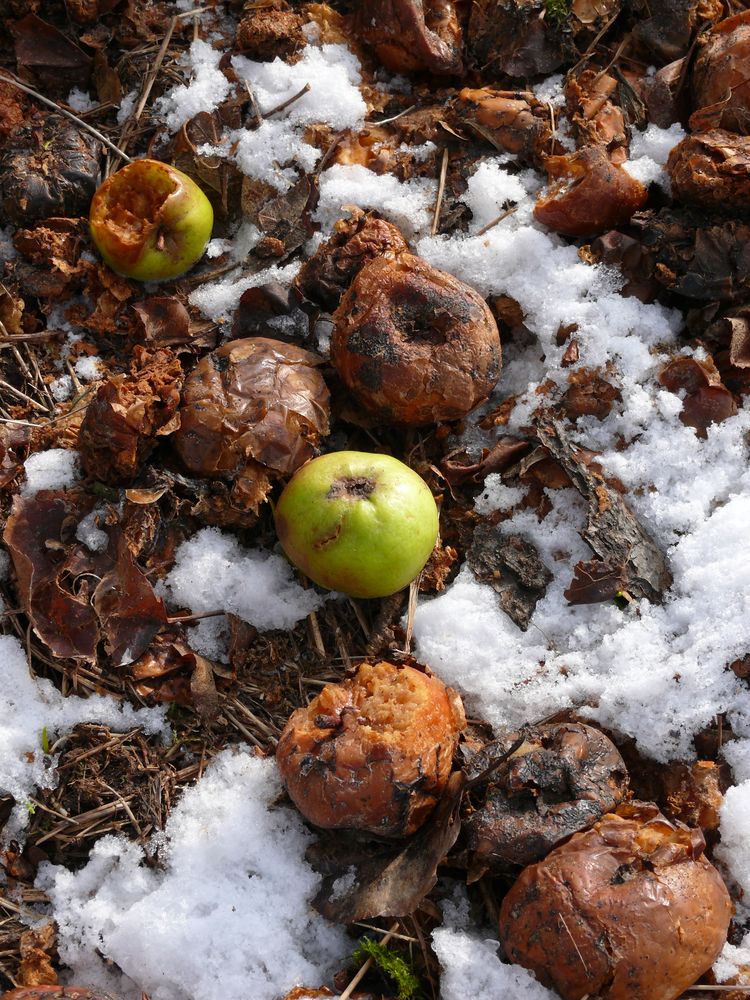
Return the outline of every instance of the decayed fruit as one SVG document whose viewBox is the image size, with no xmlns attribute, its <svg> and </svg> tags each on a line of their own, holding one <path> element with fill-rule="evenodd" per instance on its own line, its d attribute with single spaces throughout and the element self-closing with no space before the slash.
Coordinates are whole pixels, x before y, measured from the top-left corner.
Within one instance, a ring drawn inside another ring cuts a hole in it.
<svg viewBox="0 0 750 1000">
<path fill-rule="evenodd" d="M 719 873 L 703 855 L 704 841 L 700 830 L 669 822 L 654 805 L 634 801 L 603 817 L 590 831 L 577 834 L 538 863 L 525 869 L 504 899 L 500 910 L 500 936 L 507 958 L 532 970 L 541 982 L 554 988 L 566 1000 L 576 1000 L 595 995 L 605 1000 L 674 1000 L 714 963 L 725 942 L 732 909 L 728 893 Z"/>
<path fill-rule="evenodd" d="M 186 271 L 202 256 L 211 234 L 213 223 L 213 210 L 207 196 L 188 176 L 168 164 L 156 160 L 140 159 L 129 164 L 108 178 L 95 193 L 90 210 L 90 229 L 93 241 L 106 263 L 119 274 L 142 281 L 157 281 L 178 277 Z"/>
<path fill-rule="evenodd" d="M 588 828 L 621 802 L 627 790 L 628 778 L 626 767 L 614 744 L 600 731 L 579 723 L 532 726 L 523 731 L 524 742 L 489 778 L 485 799 L 463 824 L 476 861 L 490 867 L 509 864 L 526 865 L 542 858 L 566 837 Z M 470 774 L 484 770 L 510 749 L 520 735 L 514 733 L 485 747 L 471 761 Z"/>
<path fill-rule="evenodd" d="M 498 329 L 489 307 L 475 290 L 453 276 L 408 253 L 401 253 L 395 260 L 379 257 L 369 261 L 360 269 L 334 316 L 335 327 L 331 342 L 331 360 L 349 390 L 365 408 L 392 424 L 422 425 L 460 419 L 490 394 L 498 380 L 501 367 L 501 348 Z"/>
<path fill-rule="evenodd" d="M 750 11 L 745 10 L 717 23 L 703 38 L 692 74 L 693 101 L 696 114 L 701 113 L 702 129 L 710 121 L 712 125 L 743 133 L 747 132 L 747 124 L 750 113 Z"/>
<path fill-rule="evenodd" d="M 2 993 L 3 1000 L 122 1000 L 117 994 L 97 988 L 55 985 L 42 985 L 36 986 L 22 987 Z"/>
<path fill-rule="evenodd" d="M 265 338 L 258 337 L 231 341 L 202 359 L 185 382 L 179 427 L 173 440 L 184 465 L 195 475 L 221 478 L 232 481 L 234 492 L 243 494 L 254 510 L 264 498 L 273 478 L 291 474 L 313 456 L 320 439 L 328 433 L 329 393 L 319 369 L 321 358 L 296 346 Z"/>
<path fill-rule="evenodd" d="M 420 572 L 433 550 L 438 535 L 438 514 L 434 499 L 427 485 L 417 473 L 395 458 L 385 455 L 343 451 L 322 456 L 304 465 L 289 482 L 276 505 L 275 516 L 277 534 L 287 556 L 313 581 L 326 588 L 362 598 L 389 596 L 407 586 Z"/>
<path fill-rule="evenodd" d="M 535 218 L 556 232 L 570 236 L 584 236 L 602 233 L 606 230 L 627 223 L 634 213 L 645 204 L 648 192 L 641 182 L 630 176 L 625 170 L 611 162 L 605 149 L 600 146 L 590 146 L 570 154 L 549 157 L 545 163 L 551 183 L 549 191 L 537 201 L 534 211 Z"/>
<path fill-rule="evenodd" d="M 357 38 L 373 49 L 380 62 L 393 72 L 401 73 L 424 70 L 437 74 L 459 74 L 463 68 L 461 51 L 462 37 L 460 22 L 452 0 L 370 0 L 370 2 L 354 4 L 351 22 L 352 30 Z"/>
<path fill-rule="evenodd" d="M 401 668 L 386 662 L 362 665 L 353 679 L 326 686 L 308 707 L 292 713 L 278 744 L 276 759 L 290 796 L 301 813 L 316 826 L 360 830 L 387 837 L 407 836 L 416 831 L 429 815 L 447 784 L 459 735 L 466 722 L 459 696 L 437 679 L 408 666 Z"/>
</svg>

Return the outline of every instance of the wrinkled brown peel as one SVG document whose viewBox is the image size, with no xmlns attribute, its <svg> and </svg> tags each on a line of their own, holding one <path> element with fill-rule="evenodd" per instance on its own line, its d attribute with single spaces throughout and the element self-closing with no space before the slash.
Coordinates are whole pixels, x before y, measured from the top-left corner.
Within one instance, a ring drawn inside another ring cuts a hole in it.
<svg viewBox="0 0 750 1000">
<path fill-rule="evenodd" d="M 532 970 L 542 983 L 553 988 L 566 1000 L 578 1000 L 587 995 L 609 1000 L 674 1000 L 714 963 L 725 942 L 732 908 L 722 877 L 703 855 L 704 840 L 700 831 L 667 821 L 652 804 L 632 802 L 603 817 L 590 831 L 577 834 L 538 863 L 525 869 L 503 901 L 500 913 L 500 936 L 507 958 Z"/>
</svg>

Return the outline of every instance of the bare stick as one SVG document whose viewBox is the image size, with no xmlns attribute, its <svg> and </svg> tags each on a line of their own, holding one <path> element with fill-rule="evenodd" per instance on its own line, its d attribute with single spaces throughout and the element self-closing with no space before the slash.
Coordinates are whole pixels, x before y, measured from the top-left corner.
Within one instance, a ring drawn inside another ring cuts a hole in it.
<svg viewBox="0 0 750 1000">
<path fill-rule="evenodd" d="M 0 74 L 0 80 L 9 83 L 24 92 L 35 98 L 41 102 L 74 122 L 101 141 L 110 151 L 128 163 L 133 162 L 131 158 L 99 131 L 74 114 L 68 111 L 35 90 L 4 74 Z"/>
<path fill-rule="evenodd" d="M 483 235 L 503 220 L 517 211 L 517 206 L 513 206 L 505 211 L 494 219 L 489 222 L 476 233 L 475 236 L 481 236 Z"/>
<path fill-rule="evenodd" d="M 262 112 L 263 117 L 267 118 L 285 109 L 295 102 L 311 90 L 310 84 L 306 83 L 301 90 L 285 101 L 269 110 Z"/>
<path fill-rule="evenodd" d="M 443 198 L 448 164 L 449 152 L 447 147 L 444 147 L 443 153 L 437 194 L 435 207 L 431 229 L 431 235 L 436 235 L 438 227 Z"/>
</svg>

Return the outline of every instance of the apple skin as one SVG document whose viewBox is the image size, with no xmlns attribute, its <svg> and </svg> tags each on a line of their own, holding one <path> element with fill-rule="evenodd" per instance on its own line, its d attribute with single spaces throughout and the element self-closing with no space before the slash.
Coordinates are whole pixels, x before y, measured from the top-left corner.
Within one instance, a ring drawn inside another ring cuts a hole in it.
<svg viewBox="0 0 750 1000">
<path fill-rule="evenodd" d="M 385 455 L 348 451 L 323 455 L 305 464 L 289 482 L 276 505 L 275 516 L 277 534 L 287 556 L 306 576 L 323 587 L 360 598 L 386 597 L 404 588 L 418 575 L 430 556 L 438 535 L 438 512 L 433 496 L 422 478 L 399 460 Z"/>
<path fill-rule="evenodd" d="M 89 219 L 91 236 L 104 261 L 118 274 L 143 281 L 156 281 L 176 278 L 185 272 L 201 257 L 210 238 L 213 225 L 213 209 L 207 197 L 190 177 L 168 164 L 156 160 L 143 159 L 134 161 L 112 175 L 99 187 L 92 200 Z"/>
</svg>

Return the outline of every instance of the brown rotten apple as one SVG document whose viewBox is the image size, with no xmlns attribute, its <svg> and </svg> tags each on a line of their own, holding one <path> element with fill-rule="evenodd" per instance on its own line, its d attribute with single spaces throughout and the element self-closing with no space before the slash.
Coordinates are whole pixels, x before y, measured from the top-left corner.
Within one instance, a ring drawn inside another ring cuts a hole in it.
<svg viewBox="0 0 750 1000">
<path fill-rule="evenodd" d="M 3 993 L 3 1000 L 122 1000 L 118 995 L 98 988 L 54 985 L 39 985 L 22 987 Z"/>
<path fill-rule="evenodd" d="M 308 707 L 293 712 L 279 740 L 276 759 L 291 799 L 306 818 L 318 827 L 355 829 L 386 837 L 408 836 L 417 830 L 433 809 L 450 777 L 452 760 L 465 719 L 459 696 L 439 680 L 410 667 L 399 668 L 386 662 L 362 665 L 353 679 L 326 686 Z"/>
<path fill-rule="evenodd" d="M 478 861 L 489 867 L 506 864 L 527 865 L 543 857 L 565 838 L 592 826 L 605 814 L 621 802 L 627 792 L 628 776 L 624 762 L 613 743 L 597 729 L 577 723 L 532 726 L 523 731 L 524 743 L 494 771 L 488 783 L 485 799 L 465 822 L 469 845 Z M 514 733 L 485 747 L 471 760 L 469 774 L 480 773 L 511 749 L 520 734 Z"/>
<path fill-rule="evenodd" d="M 205 194 L 188 176 L 168 164 L 155 160 L 135 160 L 108 178 L 95 193 L 90 210 L 90 229 L 93 241 L 106 263 L 119 274 L 142 281 L 157 281 L 178 277 L 186 271 L 202 256 L 211 234 L 213 223 L 213 209 Z"/>
<path fill-rule="evenodd" d="M 272 479 L 292 473 L 312 456 L 320 439 L 328 433 L 329 393 L 318 367 L 321 362 L 317 356 L 296 346 L 265 338 L 258 337 L 231 341 L 202 359 L 185 382 L 179 428 L 174 437 L 176 449 L 185 466 L 195 475 L 230 480 L 237 500 L 244 496 L 250 509 L 256 509 L 269 490 Z"/>
<path fill-rule="evenodd" d="M 476 291 L 453 276 L 434 267 L 411 253 L 401 253 L 394 259 L 378 257 L 367 262 L 357 274 L 334 315 L 335 327 L 331 343 L 331 359 L 343 381 L 363 406 L 390 423 L 420 425 L 460 419 L 489 395 L 500 377 L 501 348 L 498 330 L 490 309 Z"/>
<path fill-rule="evenodd" d="M 669 822 L 653 804 L 632 802 L 603 817 L 590 831 L 577 834 L 538 863 L 525 869 L 504 899 L 500 910 L 500 936 L 507 958 L 532 970 L 542 983 L 552 987 L 566 1000 L 576 1000 L 595 995 L 605 1000 L 674 1000 L 714 963 L 725 942 L 732 909 L 729 896 L 719 873 L 703 855 L 704 841 L 700 830 Z"/>
</svg>

